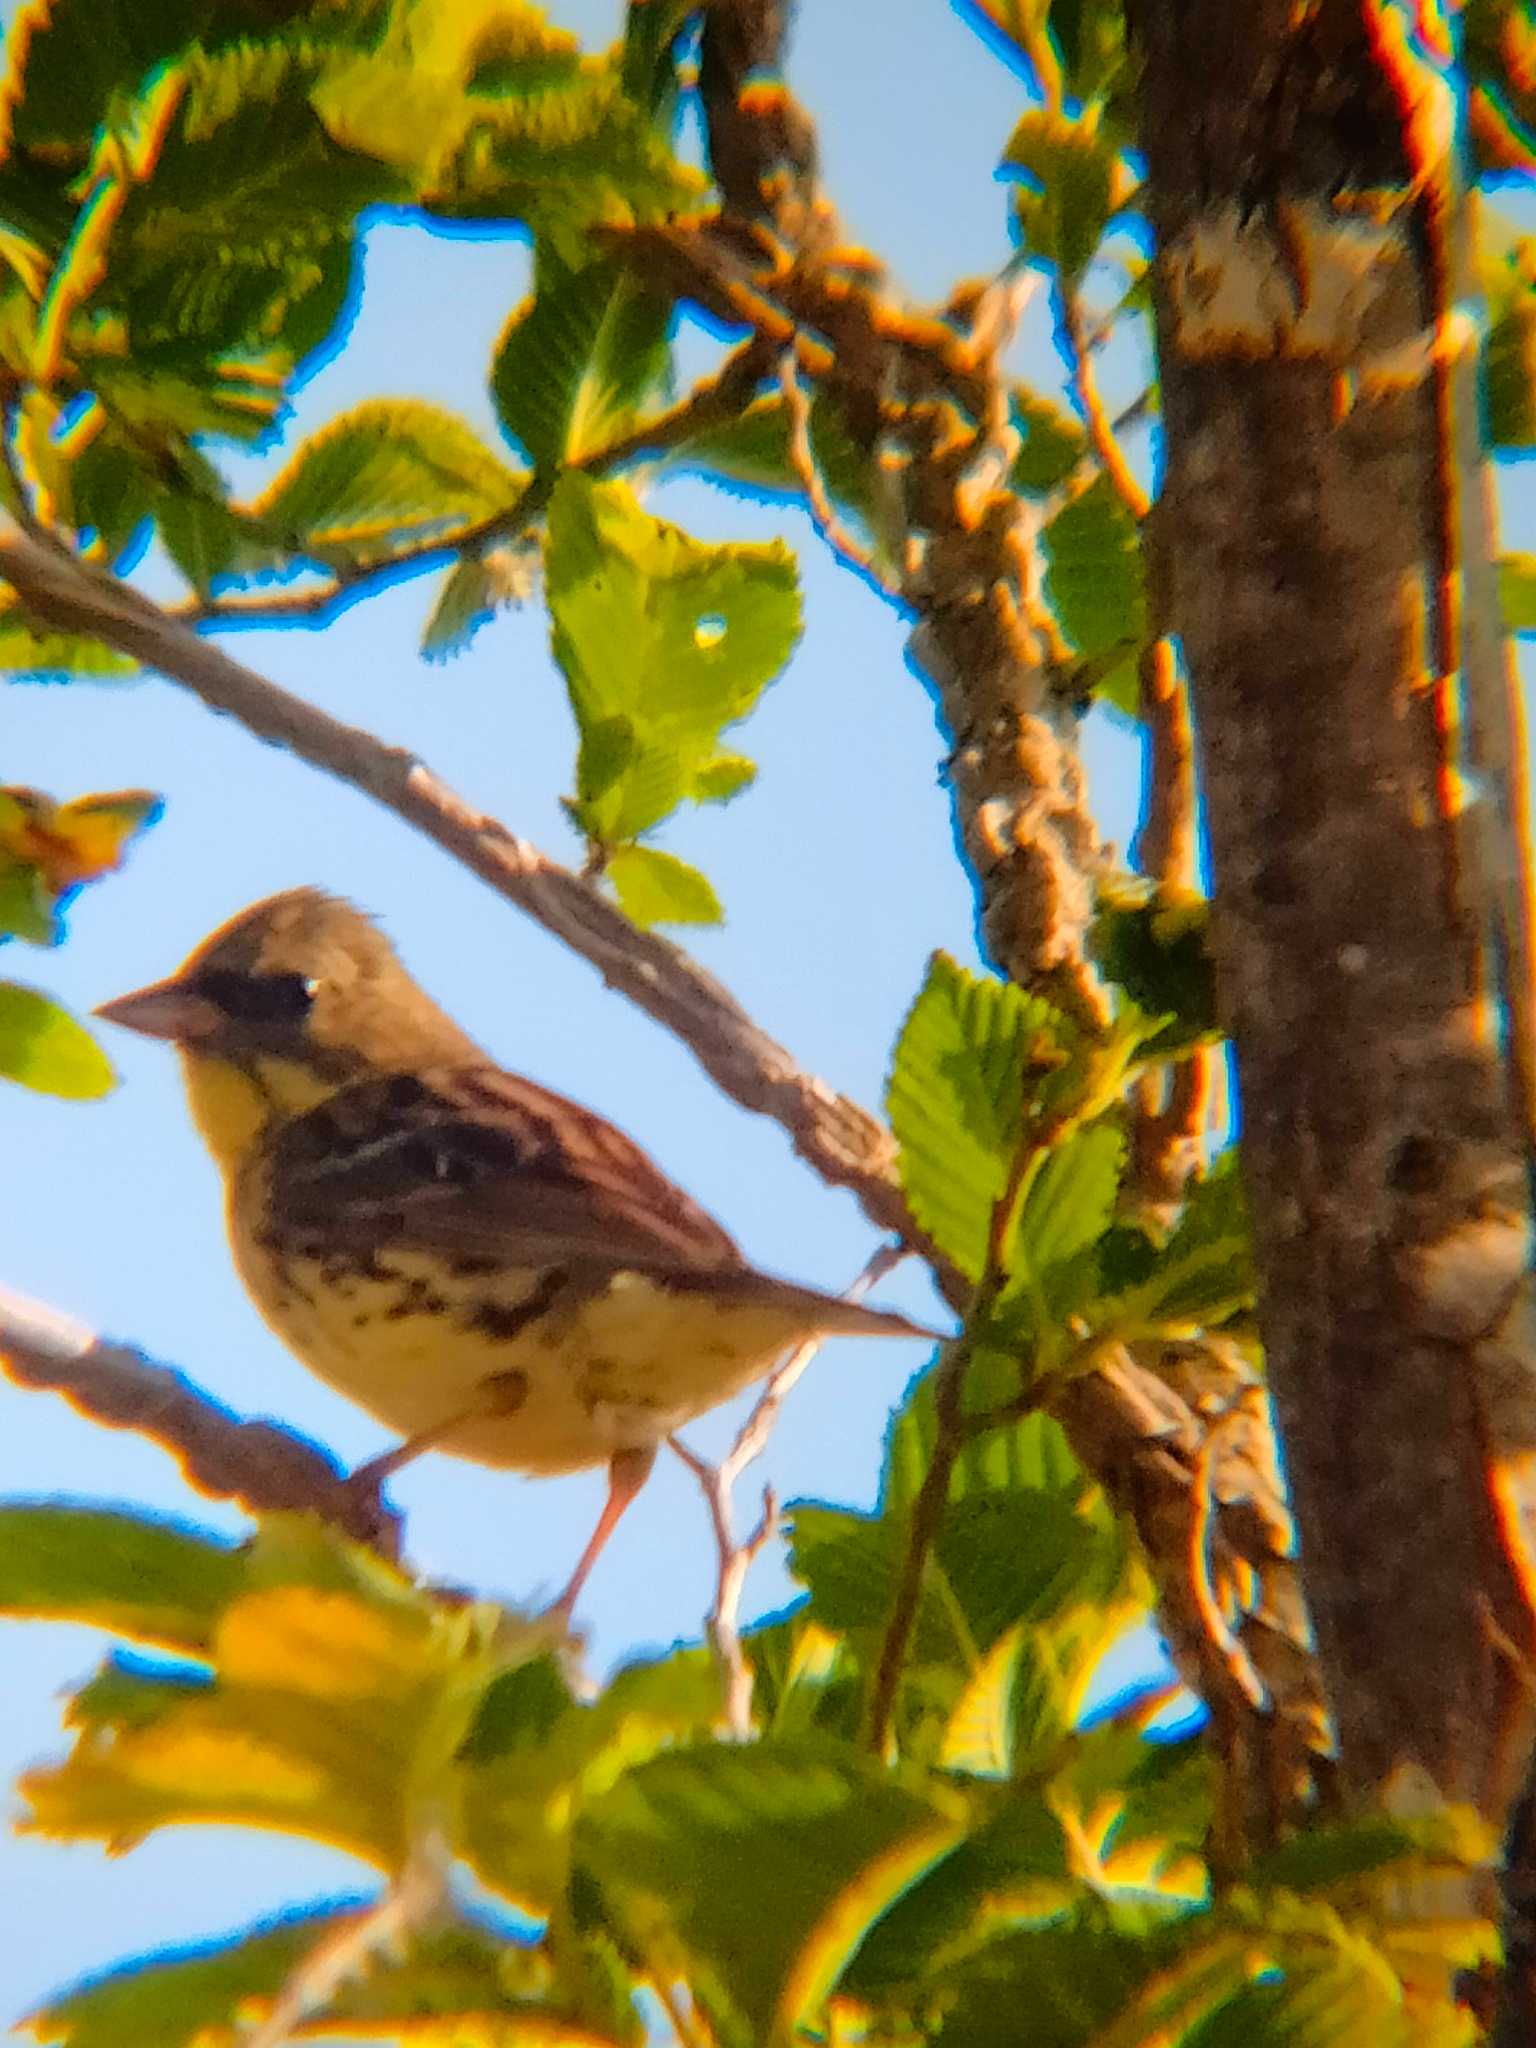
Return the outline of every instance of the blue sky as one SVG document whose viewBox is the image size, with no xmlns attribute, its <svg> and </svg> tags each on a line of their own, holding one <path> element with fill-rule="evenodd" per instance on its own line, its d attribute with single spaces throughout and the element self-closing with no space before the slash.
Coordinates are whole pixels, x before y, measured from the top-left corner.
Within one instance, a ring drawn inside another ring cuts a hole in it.
<svg viewBox="0 0 1536 2048">
<path fill-rule="evenodd" d="M 211 927 L 251 900 L 296 883 L 323 883 L 378 912 L 420 978 L 501 1061 L 597 1106 L 631 1132 L 769 1268 L 835 1289 L 849 1281 L 876 1240 L 848 1196 L 831 1192 L 794 1160 L 782 1132 L 725 1102 L 678 1043 L 602 987 L 591 970 L 385 813 L 254 740 L 166 683 L 5 691 L 0 777 L 63 795 L 133 785 L 162 790 L 167 812 L 121 874 L 79 899 L 60 953 L 11 950 L 5 967 L 82 1009 L 169 970 Z M 974 962 L 971 887 L 954 856 L 939 733 L 926 689 L 904 664 L 904 622 L 826 554 L 800 517 L 682 480 L 654 492 L 651 506 L 706 539 L 788 538 L 800 553 L 806 624 L 800 651 L 739 738 L 761 764 L 760 783 L 738 803 L 682 818 L 662 840 L 714 879 L 729 923 L 689 940 L 695 952 L 810 1070 L 878 1107 L 892 1037 L 935 946 Z M 229 1271 L 214 1175 L 187 1123 L 174 1062 L 162 1048 L 113 1034 L 123 1085 L 106 1104 L 79 1107 L 4 1092 L 9 1173 L 0 1184 L 0 1278 L 176 1363 L 233 1408 L 284 1418 L 355 1462 L 385 1447 L 377 1426 L 310 1378 L 263 1328 Z M 803 6 L 793 47 L 793 79 L 820 120 L 825 178 L 853 233 L 888 257 L 907 291 L 929 300 L 1007 258 L 1007 203 L 993 166 L 1023 100 L 1019 83 L 941 0 L 893 10 L 881 0 Z M 232 651 L 333 713 L 414 748 L 470 798 L 557 856 L 577 853 L 557 801 L 572 785 L 573 733 L 539 605 L 499 620 L 449 666 L 424 665 L 415 648 L 436 587 L 427 577 L 357 606 L 328 632 L 246 633 Z M 161 1944 L 210 1937 L 302 1898 L 370 1885 L 368 1871 L 318 1847 L 233 1831 L 174 1831 L 113 1862 L 96 1851 L 0 1837 L 0 2022 L 83 1971 Z M 407 393 L 452 407 L 496 439 L 484 381 L 493 338 L 527 283 L 522 245 L 441 238 L 393 221 L 367 235 L 361 310 L 350 345 L 304 389 L 286 444 L 367 396 Z M 428 1456 L 394 1484 L 421 1570 L 525 1602 L 558 1588 L 602 1497 L 600 1474 L 533 1483 Z M 713 1548 L 694 1481 L 666 1458 L 596 1573 L 580 1609 L 596 1667 L 697 1634 L 712 1582 Z M 872 1504 L 887 1414 L 926 1357 L 918 1345 L 834 1344 L 795 1393 L 762 1468 L 782 1494 Z M 82 1423 L 56 1398 L 0 1387 L 0 1496 L 72 1495 L 136 1503 L 232 1530 L 239 1519 L 189 1493 L 166 1458 L 139 1440 Z M 0 1752 L 8 1770 L 60 1751 L 59 1691 L 88 1673 L 103 1646 L 80 1629 L 5 1625 Z M 1094 717 L 1086 750 L 1101 827 L 1123 849 L 1133 827 L 1140 752 L 1131 733 Z M 550 12 L 598 46 L 617 32 L 619 0 L 566 0 Z M 748 1609 L 770 1611 L 791 1589 L 777 1558 L 755 1569 Z M 1056 374 L 1044 320 L 1036 319 L 1020 363 L 1043 381 Z M 880 1298 L 932 1315 L 920 1275 L 897 1274 Z M 284 459 L 279 451 L 225 464 L 243 489 Z M 738 1408 L 689 1432 L 699 1449 L 722 1448 Z"/>
</svg>

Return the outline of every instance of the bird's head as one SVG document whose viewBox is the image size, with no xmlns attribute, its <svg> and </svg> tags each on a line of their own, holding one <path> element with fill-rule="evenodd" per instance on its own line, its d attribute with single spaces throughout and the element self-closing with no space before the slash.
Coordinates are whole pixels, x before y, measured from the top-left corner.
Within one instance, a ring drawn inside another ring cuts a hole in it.
<svg viewBox="0 0 1536 2048">
<path fill-rule="evenodd" d="M 296 1115 L 348 1083 L 370 1075 L 476 1058 L 474 1043 L 420 989 L 374 922 L 351 904 L 312 888 L 277 895 L 245 910 L 203 942 L 172 976 L 100 1006 L 95 1014 L 148 1036 L 172 1041 L 182 1053 L 194 1110 L 213 1151 L 228 1162 L 272 1116 Z"/>
</svg>

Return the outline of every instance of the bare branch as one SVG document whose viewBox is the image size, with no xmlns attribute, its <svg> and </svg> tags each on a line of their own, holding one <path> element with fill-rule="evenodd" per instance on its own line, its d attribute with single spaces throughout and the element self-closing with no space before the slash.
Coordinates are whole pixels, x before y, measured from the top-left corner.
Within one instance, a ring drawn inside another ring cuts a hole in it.
<svg viewBox="0 0 1536 2048">
<path fill-rule="evenodd" d="M 334 719 L 208 644 L 135 591 L 71 559 L 53 555 L 14 528 L 0 538 L 0 577 L 13 585 L 30 611 L 50 624 L 92 634 L 134 656 L 250 730 L 375 799 L 424 834 L 597 968 L 605 980 L 686 1042 L 715 1082 L 741 1106 L 775 1118 L 788 1131 L 797 1150 L 830 1184 L 850 1188 L 877 1227 L 897 1233 L 945 1269 L 911 1222 L 894 1176 L 892 1141 L 878 1119 L 798 1066 L 787 1051 L 759 1028 L 724 987 L 666 938 L 634 925 L 598 887 L 548 858 L 496 820 L 473 808 L 407 751 Z"/>
<path fill-rule="evenodd" d="M 1089 436 L 1089 442 L 1106 477 L 1128 512 L 1139 522 L 1145 518 L 1151 504 L 1146 491 L 1130 469 L 1098 387 L 1093 364 L 1093 338 L 1089 335 L 1080 298 L 1072 285 L 1062 281 L 1056 293 L 1060 329 L 1066 348 L 1070 389 Z"/>
<path fill-rule="evenodd" d="M 242 2048 L 286 2048 L 304 2023 L 327 2008 L 349 1981 L 363 1975 L 379 1953 L 441 1920 L 449 1909 L 451 1856 L 440 1824 L 422 1830 L 402 1868 L 376 1901 L 332 1930 L 298 1963 L 262 2021 L 249 2033 L 241 2036 Z"/>
<path fill-rule="evenodd" d="M 108 1342 L 58 1311 L 7 1290 L 0 1290 L 0 1365 L 17 1385 L 62 1393 L 79 1412 L 108 1427 L 132 1429 L 173 1455 L 190 1484 L 209 1496 L 233 1500 L 252 1513 L 307 1510 L 391 1557 L 399 1555 L 399 1521 L 377 1496 L 353 1486 L 331 1455 L 298 1434 L 265 1420 L 242 1419 L 190 1384 L 179 1371 L 153 1361 L 132 1347 Z"/>
<path fill-rule="evenodd" d="M 750 1739 L 753 1676 L 742 1649 L 739 1626 L 740 1603 L 750 1565 L 777 1533 L 781 1522 L 773 1489 L 765 1487 L 761 1517 L 751 1535 L 738 1541 L 734 1532 L 732 1492 L 742 1473 L 762 1454 L 787 1396 L 822 1347 L 818 1336 L 791 1350 L 772 1373 L 723 1460 L 713 1466 L 675 1436 L 669 1439 L 672 1449 L 697 1478 L 709 1510 L 718 1558 L 717 1584 L 706 1627 L 722 1673 L 726 1725 L 734 1740 Z M 858 1302 L 907 1255 L 907 1248 L 898 1244 L 878 1246 L 842 1298 Z"/>
<path fill-rule="evenodd" d="M 1198 823 L 1194 739 L 1186 686 L 1170 639 L 1163 635 L 1144 649 L 1140 661 L 1140 705 L 1146 744 L 1142 818 L 1136 852 L 1143 871 L 1173 898 L 1192 896 L 1198 887 Z M 1177 1065 L 1144 1077 L 1137 1085 L 1130 1129 L 1130 1155 L 1122 1198 L 1124 1211 L 1164 1228 L 1171 1224 L 1191 1174 L 1200 1168 L 1212 1112 L 1218 1057 L 1214 1048 L 1198 1047 Z"/>
</svg>

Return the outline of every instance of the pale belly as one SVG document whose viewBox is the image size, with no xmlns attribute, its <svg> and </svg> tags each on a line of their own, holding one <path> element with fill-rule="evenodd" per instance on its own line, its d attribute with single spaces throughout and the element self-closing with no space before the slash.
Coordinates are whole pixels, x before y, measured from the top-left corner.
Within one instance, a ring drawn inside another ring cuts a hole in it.
<svg viewBox="0 0 1536 2048">
<path fill-rule="evenodd" d="M 271 1328 L 310 1370 L 404 1439 L 433 1433 L 434 1448 L 489 1466 L 553 1473 L 605 1462 L 615 1451 L 653 1446 L 676 1428 L 760 1378 L 805 1330 L 804 1311 L 763 1301 L 671 1290 L 638 1273 L 618 1272 L 596 1291 L 561 1300 L 518 1329 L 518 1313 L 536 1292 L 536 1276 L 510 1272 L 456 1281 L 451 1306 L 443 1300 L 441 1265 L 415 1253 L 390 1250 L 377 1260 L 377 1276 L 333 1269 L 324 1281 L 313 1261 L 293 1260 L 281 1265 L 249 1243 L 235 1247 L 242 1276 Z"/>
</svg>

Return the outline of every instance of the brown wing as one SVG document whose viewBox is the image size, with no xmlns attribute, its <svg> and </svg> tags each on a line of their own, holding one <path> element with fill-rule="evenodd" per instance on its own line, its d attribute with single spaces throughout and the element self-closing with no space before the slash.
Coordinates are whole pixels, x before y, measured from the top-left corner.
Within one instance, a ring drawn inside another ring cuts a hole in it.
<svg viewBox="0 0 1536 2048">
<path fill-rule="evenodd" d="M 589 1110 L 521 1078 L 488 1066 L 396 1075 L 352 1084 L 279 1129 L 267 1150 L 273 1218 L 280 1233 L 320 1255 L 394 1246 L 533 1267 L 592 1263 L 645 1270 L 723 1271 L 745 1264 L 731 1237 L 618 1129 Z"/>
</svg>

